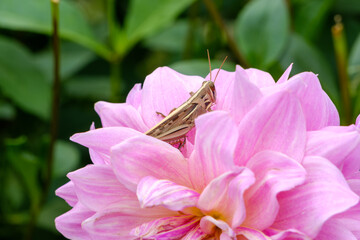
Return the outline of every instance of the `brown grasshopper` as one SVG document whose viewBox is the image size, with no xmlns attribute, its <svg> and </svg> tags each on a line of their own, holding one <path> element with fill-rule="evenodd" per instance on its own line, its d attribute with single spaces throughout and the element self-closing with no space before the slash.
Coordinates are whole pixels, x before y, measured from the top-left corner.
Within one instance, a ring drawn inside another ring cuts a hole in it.
<svg viewBox="0 0 360 240">
<path fill-rule="evenodd" d="M 164 116 L 164 119 L 145 133 L 147 135 L 154 137 L 171 144 L 179 144 L 178 149 L 185 145 L 186 139 L 186 135 L 195 125 L 195 119 L 199 116 L 207 112 L 211 111 L 211 108 L 216 101 L 216 92 L 214 83 L 218 75 L 220 70 L 224 63 L 227 58 L 226 56 L 218 71 L 213 83 L 211 73 L 211 65 L 210 61 L 209 52 L 207 52 L 208 56 L 210 72 L 210 80 L 203 82 L 201 87 L 194 93 L 190 93 L 190 98 L 177 108 L 173 109 L 166 118 L 162 113 L 156 113 Z"/>
</svg>

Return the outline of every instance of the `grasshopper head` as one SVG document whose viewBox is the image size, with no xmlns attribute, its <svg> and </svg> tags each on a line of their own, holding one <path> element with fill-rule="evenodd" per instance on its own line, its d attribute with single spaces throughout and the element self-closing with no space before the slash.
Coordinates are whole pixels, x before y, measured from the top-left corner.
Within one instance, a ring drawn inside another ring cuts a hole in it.
<svg viewBox="0 0 360 240">
<path fill-rule="evenodd" d="M 215 87 L 214 82 L 210 81 L 208 81 L 210 92 L 211 101 L 214 103 L 216 102 L 216 91 Z"/>
</svg>

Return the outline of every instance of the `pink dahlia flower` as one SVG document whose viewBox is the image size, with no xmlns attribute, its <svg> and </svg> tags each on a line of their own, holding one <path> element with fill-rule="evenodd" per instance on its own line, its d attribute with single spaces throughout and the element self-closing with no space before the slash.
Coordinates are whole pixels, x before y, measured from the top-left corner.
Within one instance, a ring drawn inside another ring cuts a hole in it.
<svg viewBox="0 0 360 240">
<path fill-rule="evenodd" d="M 200 77 L 182 75 L 168 68 L 159 68 L 146 78 L 143 88 L 136 84 L 129 94 L 125 104 L 98 102 L 95 107 L 104 127 L 73 135 L 72 140 L 89 148 L 92 164 L 68 174 L 70 181 L 55 192 L 74 208 L 55 219 L 57 229 L 67 238 L 74 239 L 118 240 L 123 239 L 168 239 L 195 240 L 208 239 L 267 240 L 296 239 L 337 240 L 360 240 L 360 116 L 355 125 L 341 128 L 337 111 L 330 99 L 322 89 L 316 75 L 308 72 L 296 75 L 288 79 L 291 66 L 276 83 L 269 74 L 255 69 L 244 69 L 237 67 L 235 72 L 221 71 L 216 81 L 217 101 L 212 111 L 197 118 L 194 129 L 188 133 L 188 140 L 182 151 L 167 143 L 142 134 L 162 119 L 155 112 L 166 114 L 186 100 L 190 92 L 198 89 L 204 79 Z"/>
</svg>

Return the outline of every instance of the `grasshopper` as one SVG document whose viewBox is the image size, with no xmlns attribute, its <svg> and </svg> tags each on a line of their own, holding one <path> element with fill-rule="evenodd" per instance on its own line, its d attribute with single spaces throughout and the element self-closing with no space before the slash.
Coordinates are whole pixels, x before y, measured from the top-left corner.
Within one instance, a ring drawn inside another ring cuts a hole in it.
<svg viewBox="0 0 360 240">
<path fill-rule="evenodd" d="M 154 137 L 171 144 L 179 144 L 178 149 L 185 145 L 186 139 L 186 135 L 195 125 L 195 119 L 199 116 L 207 112 L 211 111 L 211 108 L 216 101 L 216 91 L 214 83 L 218 75 L 220 70 L 227 58 L 225 58 L 218 71 L 213 83 L 211 73 L 211 66 L 209 54 L 207 50 L 210 72 L 210 80 L 203 82 L 201 87 L 195 93 L 191 92 L 190 94 L 190 98 L 177 108 L 173 109 L 166 118 L 163 114 L 157 112 L 157 114 L 161 115 L 165 118 L 145 133 L 147 135 Z"/>
</svg>

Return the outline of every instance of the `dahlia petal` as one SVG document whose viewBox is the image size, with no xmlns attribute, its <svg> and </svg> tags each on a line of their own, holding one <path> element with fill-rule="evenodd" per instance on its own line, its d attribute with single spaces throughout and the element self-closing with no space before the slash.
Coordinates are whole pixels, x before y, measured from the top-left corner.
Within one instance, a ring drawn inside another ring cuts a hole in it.
<svg viewBox="0 0 360 240">
<path fill-rule="evenodd" d="M 228 79 L 230 91 L 226 92 L 226 97 L 223 98 L 223 101 L 217 101 L 216 108 L 230 112 L 233 116 L 236 122 L 239 123 L 246 113 L 252 109 L 262 96 L 262 95 L 258 87 L 249 81 L 249 79 L 244 69 L 243 70 L 240 66 L 236 66 L 235 78 L 231 79 Z"/>
<path fill-rule="evenodd" d="M 252 228 L 240 227 L 239 227 L 235 229 L 235 234 L 238 236 L 242 236 L 246 238 L 246 239 L 257 240 L 271 240 L 273 239 L 267 236 L 263 233 L 260 231 L 256 230 Z"/>
<path fill-rule="evenodd" d="M 137 84 L 135 84 L 133 88 L 132 88 L 127 96 L 126 101 L 126 103 L 131 105 L 135 107 L 137 110 L 140 107 L 141 103 L 141 84 L 139 83 Z"/>
<path fill-rule="evenodd" d="M 214 233 L 216 228 L 219 229 L 221 229 L 222 233 L 220 239 L 234 239 L 235 235 L 235 234 L 231 227 L 225 222 L 221 220 L 218 220 L 210 216 L 205 216 L 203 217 L 202 217 L 200 222 L 200 226 L 203 231 L 208 234 L 212 234 Z"/>
<path fill-rule="evenodd" d="M 138 238 L 143 239 L 156 239 L 163 240 L 180 239 L 184 236 L 198 224 L 199 220 L 194 218 L 193 216 L 183 215 L 182 216 L 164 217 L 166 218 L 157 219 L 153 221 L 145 223 L 131 230 L 130 234 Z"/>
<path fill-rule="evenodd" d="M 141 116 L 134 106 L 126 103 L 111 103 L 100 101 L 95 104 L 95 110 L 100 117 L 103 127 L 126 127 L 134 129 L 140 132 L 145 132 L 148 128 L 143 121 Z"/>
<path fill-rule="evenodd" d="M 271 236 L 270 240 L 311 240 L 313 239 L 307 236 L 303 233 L 295 229 L 288 229 L 283 231 L 279 230 L 271 229 L 267 229 L 263 231 L 269 236 Z"/>
<path fill-rule="evenodd" d="M 280 209 L 277 218 L 271 228 L 284 229 L 294 228 L 313 238 L 319 233 L 323 224 L 334 215 L 345 211 L 354 206 L 359 202 L 359 198 L 348 186 L 340 171 L 326 159 L 319 157 L 305 157 L 303 164 L 308 174 L 306 182 L 292 190 L 278 194 L 278 197 L 280 205 Z"/>
<path fill-rule="evenodd" d="M 150 128 L 163 119 L 155 112 L 159 112 L 167 116 L 171 110 L 178 107 L 188 99 L 191 91 L 195 92 L 200 88 L 203 81 L 203 78 L 196 76 L 189 76 L 183 75 L 167 67 L 156 68 L 156 70 L 145 78 L 142 92 L 141 107 L 142 115 L 146 125 Z"/>
<path fill-rule="evenodd" d="M 76 194 L 73 182 L 69 181 L 69 182 L 58 188 L 55 193 L 58 196 L 64 199 L 70 206 L 74 207 L 78 201 L 78 198 Z"/>
<path fill-rule="evenodd" d="M 249 81 L 255 85 L 259 88 L 261 88 L 271 86 L 275 84 L 275 82 L 272 76 L 268 73 L 267 72 L 252 68 L 248 68 L 250 69 L 245 69 L 246 74 L 248 75 Z"/>
<path fill-rule="evenodd" d="M 284 153 L 300 162 L 302 160 L 304 153 L 306 139 L 305 122 L 301 107 L 296 97 L 284 91 L 282 91 L 262 98 L 259 102 L 244 118 L 239 125 L 239 129 L 240 135 L 235 153 L 236 158 L 235 163 L 241 166 L 245 165 L 250 158 L 258 152 L 266 150 L 272 150 Z M 256 124 L 254 121 L 256 118 Z"/>
<path fill-rule="evenodd" d="M 89 155 L 92 162 L 96 165 L 100 165 L 109 164 L 109 156 L 105 154 L 101 154 L 101 153 L 94 150 L 90 148 L 89 151 Z"/>
<path fill-rule="evenodd" d="M 198 208 L 202 210 L 203 213 L 210 216 L 213 214 L 217 215 L 222 214 L 221 219 L 225 219 L 228 224 L 232 227 L 239 226 L 245 218 L 245 207 L 243 197 L 244 192 L 256 181 L 254 175 L 248 168 L 239 168 L 232 172 L 225 173 L 211 181 L 206 187 L 201 194 L 198 203 Z"/>
<path fill-rule="evenodd" d="M 178 185 L 170 181 L 166 180 L 159 180 L 153 177 L 149 176 L 143 178 L 139 183 L 137 189 L 137 194 L 141 207 L 163 206 L 171 210 L 175 211 L 179 211 L 187 207 L 191 207 L 195 206 L 199 197 L 199 193 L 186 187 Z"/>
<path fill-rule="evenodd" d="M 337 240 L 341 239 L 352 240 L 358 240 L 358 239 L 347 227 L 347 226 L 338 221 L 327 221 L 323 226 L 319 234 L 317 235 L 316 240 Z M 359 225 L 357 225 L 357 229 L 359 229 Z"/>
<path fill-rule="evenodd" d="M 306 171 L 298 162 L 281 153 L 270 151 L 263 151 L 251 158 L 246 167 L 247 167 L 255 173 L 256 178 L 256 182 L 247 190 L 245 198 L 246 210 L 246 218 L 242 225 L 261 230 L 271 226 L 275 219 L 279 209 L 279 204 L 277 200 L 277 195 L 283 191 L 289 190 L 304 182 L 306 177 Z"/>
<path fill-rule="evenodd" d="M 360 114 L 359 114 L 356 120 L 356 125 L 359 129 L 360 127 Z"/>
<path fill-rule="evenodd" d="M 181 240 L 212 240 L 216 240 L 214 236 L 214 238 L 211 238 L 207 235 L 209 234 L 204 233 L 200 227 L 200 225 L 197 225 L 184 236 Z"/>
<path fill-rule="evenodd" d="M 319 81 L 317 77 L 314 73 L 310 72 L 303 72 L 292 77 L 285 83 L 281 86 L 288 91 L 296 95 L 300 101 L 304 115 L 306 119 L 306 126 L 307 130 L 316 130 L 328 126 L 329 124 L 334 125 L 339 125 L 339 116 L 335 106 L 326 94 L 322 89 Z"/>
<path fill-rule="evenodd" d="M 90 209 L 96 211 L 102 210 L 112 204 L 118 203 L 124 205 L 130 202 L 137 202 L 137 198 L 135 194 L 127 189 L 119 182 L 114 173 L 112 169 L 109 165 L 89 165 L 85 167 L 73 172 L 68 174 L 68 176 L 74 184 L 76 191 L 76 193 L 81 203 L 82 203 Z"/>
<path fill-rule="evenodd" d="M 110 158 L 110 151 L 111 147 L 123 141 L 128 138 L 136 136 L 143 135 L 143 134 L 135 130 L 129 128 L 117 127 L 110 127 L 106 128 L 101 128 L 81 133 L 75 134 L 69 139 L 73 141 L 97 152 L 101 155 L 103 159 L 108 162 Z"/>
<path fill-rule="evenodd" d="M 326 128 L 320 131 L 316 131 L 308 132 L 308 137 L 306 148 L 306 155 L 314 155 L 323 157 L 329 160 L 341 170 L 346 178 L 352 176 L 352 174 L 356 174 L 360 168 L 360 163 L 359 159 L 360 153 L 360 132 L 353 125 L 346 127 L 338 127 Z M 330 129 L 332 131 L 326 131 Z"/>
<path fill-rule="evenodd" d="M 112 164 L 115 173 L 120 182 L 132 191 L 136 192 L 137 185 L 143 177 L 150 176 L 160 179 L 166 179 L 183 186 L 191 186 L 188 175 L 188 163 L 182 155 L 177 149 L 166 143 L 157 139 L 145 135 L 141 135 L 124 141 L 112 148 Z"/>
<path fill-rule="evenodd" d="M 94 212 L 85 207 L 80 203 L 77 203 L 71 210 L 60 216 L 55 219 L 55 225 L 57 230 L 67 238 L 69 239 L 80 240 L 86 240 L 91 239 L 87 232 L 82 228 L 82 222 L 93 215 L 95 213 Z"/>
<path fill-rule="evenodd" d="M 214 83 L 216 88 L 216 105 L 213 107 L 216 109 L 222 109 L 223 104 L 224 105 L 230 105 L 223 102 L 227 101 L 229 94 L 233 95 L 233 91 L 232 90 L 233 84 L 235 77 L 235 72 L 229 72 L 224 70 L 220 70 L 218 75 L 215 81 L 213 80 L 215 79 L 211 79 Z M 211 71 L 212 76 L 216 76 L 218 69 L 215 69 Z M 211 74 L 208 74 L 205 79 L 210 82 L 210 75 Z"/>
<path fill-rule="evenodd" d="M 225 172 L 229 171 L 234 167 L 233 158 L 236 142 L 238 137 L 237 132 L 237 126 L 227 112 L 219 111 L 215 111 L 201 116 L 196 119 L 196 124 L 197 132 L 195 140 L 194 152 L 193 153 L 189 160 L 189 165 L 190 177 L 195 189 L 200 191 L 213 179 Z"/>
<path fill-rule="evenodd" d="M 285 83 L 289 78 L 291 70 L 292 70 L 293 63 L 292 62 L 282 75 L 276 83 L 279 84 Z"/>
</svg>

